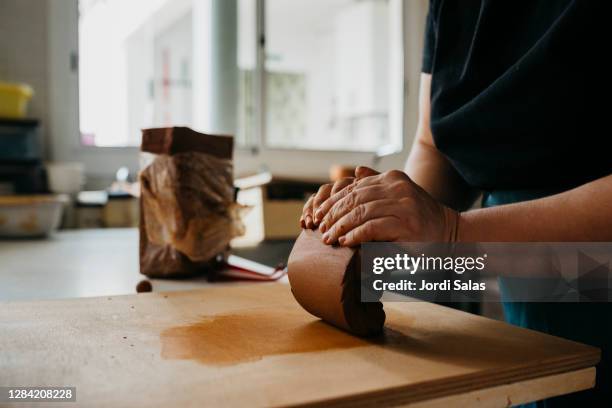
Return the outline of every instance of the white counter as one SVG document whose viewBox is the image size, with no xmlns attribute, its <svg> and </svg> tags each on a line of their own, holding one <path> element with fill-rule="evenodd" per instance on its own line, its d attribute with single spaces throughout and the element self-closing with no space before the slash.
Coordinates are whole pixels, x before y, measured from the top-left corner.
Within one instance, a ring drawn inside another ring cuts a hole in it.
<svg viewBox="0 0 612 408">
<path fill-rule="evenodd" d="M 138 282 L 147 278 L 139 273 L 138 246 L 138 229 L 94 229 L 61 231 L 47 239 L 29 240 L 0 240 L 0 301 L 15 300 L 30 300 L 134 294 Z M 192 289 L 210 285 L 204 276 L 187 280 L 151 280 L 154 291 L 166 291 Z"/>
</svg>

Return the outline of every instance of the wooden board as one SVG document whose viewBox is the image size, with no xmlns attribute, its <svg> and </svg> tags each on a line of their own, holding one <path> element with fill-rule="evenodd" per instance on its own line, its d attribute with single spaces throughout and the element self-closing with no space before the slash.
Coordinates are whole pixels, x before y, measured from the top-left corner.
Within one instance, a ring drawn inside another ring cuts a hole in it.
<svg viewBox="0 0 612 408">
<path fill-rule="evenodd" d="M 286 284 L 258 284 L 211 288 L 186 292 L 154 293 L 125 296 L 53 301 L 0 303 L 0 386 L 52 385 L 77 387 L 77 401 L 85 406 L 265 406 L 317 404 L 334 405 L 404 404 L 424 402 L 488 391 L 518 383 L 528 384 L 568 372 L 564 381 L 550 381 L 542 393 L 525 385 L 525 391 L 533 399 L 575 391 L 593 386 L 594 370 L 580 370 L 595 365 L 599 359 L 598 349 L 428 303 L 386 303 L 387 326 L 384 338 L 369 341 L 352 337 L 305 313 L 294 300 Z"/>
<path fill-rule="evenodd" d="M 413 408 L 484 407 L 506 407 L 513 406 L 560 395 L 560 390 L 564 390 L 561 394 L 575 392 L 594 387 L 595 370 L 594 366 L 589 368 L 525 380 L 482 389 L 475 390 L 417 402 L 403 405 Z"/>
</svg>

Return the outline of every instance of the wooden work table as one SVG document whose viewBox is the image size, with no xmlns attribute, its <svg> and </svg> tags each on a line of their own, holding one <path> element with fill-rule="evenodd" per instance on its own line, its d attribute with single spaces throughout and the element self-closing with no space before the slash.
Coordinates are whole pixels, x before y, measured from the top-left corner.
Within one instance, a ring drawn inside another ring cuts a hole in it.
<svg viewBox="0 0 612 408">
<path fill-rule="evenodd" d="M 0 386 L 48 385 L 76 387 L 77 402 L 65 406 L 128 406 L 132 407 L 195 406 L 290 406 L 294 405 L 447 407 L 452 406 L 505 406 L 586 389 L 593 386 L 600 351 L 594 348 L 425 302 L 398 302 L 385 304 L 388 318 L 384 336 L 369 341 L 356 338 L 334 328 L 307 314 L 294 300 L 287 284 L 260 284 L 204 288 L 200 290 L 63 300 L 0 303 Z"/>
<path fill-rule="evenodd" d="M 152 280 L 155 293 L 135 294 L 135 285 L 143 278 L 138 272 L 138 238 L 136 229 L 73 231 L 59 233 L 48 240 L 0 241 L 0 386 L 77 386 L 77 403 L 68 403 L 64 406 L 273 406 L 318 404 L 339 406 L 404 405 L 419 407 L 477 406 L 505 406 L 572 392 L 593 387 L 599 350 L 429 303 L 385 303 L 388 319 L 384 337 L 366 341 L 348 335 L 312 317 L 299 307 L 286 284 L 209 284 L 204 277 L 187 280 Z M 292 245 L 286 241 L 256 246 L 240 245 L 237 254 L 272 265 L 286 258 Z"/>
</svg>

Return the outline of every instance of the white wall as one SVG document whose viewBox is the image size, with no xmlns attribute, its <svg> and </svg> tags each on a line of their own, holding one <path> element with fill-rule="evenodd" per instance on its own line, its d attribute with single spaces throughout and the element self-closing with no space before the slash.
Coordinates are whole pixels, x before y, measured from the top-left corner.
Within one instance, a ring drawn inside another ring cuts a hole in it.
<svg viewBox="0 0 612 408">
<path fill-rule="evenodd" d="M 29 117 L 40 119 L 42 123 L 42 133 L 46 135 L 49 114 L 48 103 L 47 80 L 48 51 L 45 39 L 47 35 L 47 2 L 38 0 L 0 0 L 0 81 L 27 83 L 34 88 L 35 93 L 29 107 Z"/>
</svg>

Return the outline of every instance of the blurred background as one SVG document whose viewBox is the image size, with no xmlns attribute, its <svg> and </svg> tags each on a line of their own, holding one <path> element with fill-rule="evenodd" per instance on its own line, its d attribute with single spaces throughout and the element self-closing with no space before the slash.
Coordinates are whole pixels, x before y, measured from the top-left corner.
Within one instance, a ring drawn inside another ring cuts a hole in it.
<svg viewBox="0 0 612 408">
<path fill-rule="evenodd" d="M 300 229 L 297 221 L 306 198 L 322 183 L 350 174 L 356 165 L 368 165 L 383 170 L 403 167 L 416 127 L 418 86 L 427 0 L 0 0 L 0 293 L 0 300 L 105 295 L 131 292 L 143 277 L 138 274 L 139 172 L 142 168 L 141 137 L 142 128 L 187 126 L 199 132 L 234 135 L 233 169 L 238 203 L 250 207 L 244 214 L 245 235 L 232 240 L 233 253 L 271 268 L 284 262 Z M 154 290 L 182 288 L 210 280 L 205 277 L 188 281 L 153 281 Z"/>
<path fill-rule="evenodd" d="M 139 170 L 138 153 L 141 128 L 185 125 L 204 132 L 231 134 L 236 137 L 235 172 L 237 177 L 259 172 L 263 167 L 278 176 L 327 178 L 330 164 L 373 164 L 378 154 L 389 155 L 377 164 L 382 168 L 402 167 L 415 125 L 416 103 L 426 1 L 370 0 L 0 0 L 0 82 L 26 84 L 34 90 L 24 116 L 38 121 L 41 155 L 45 161 L 83 163 L 86 188 L 105 188 L 120 167 L 127 167 L 132 176 Z"/>
</svg>

